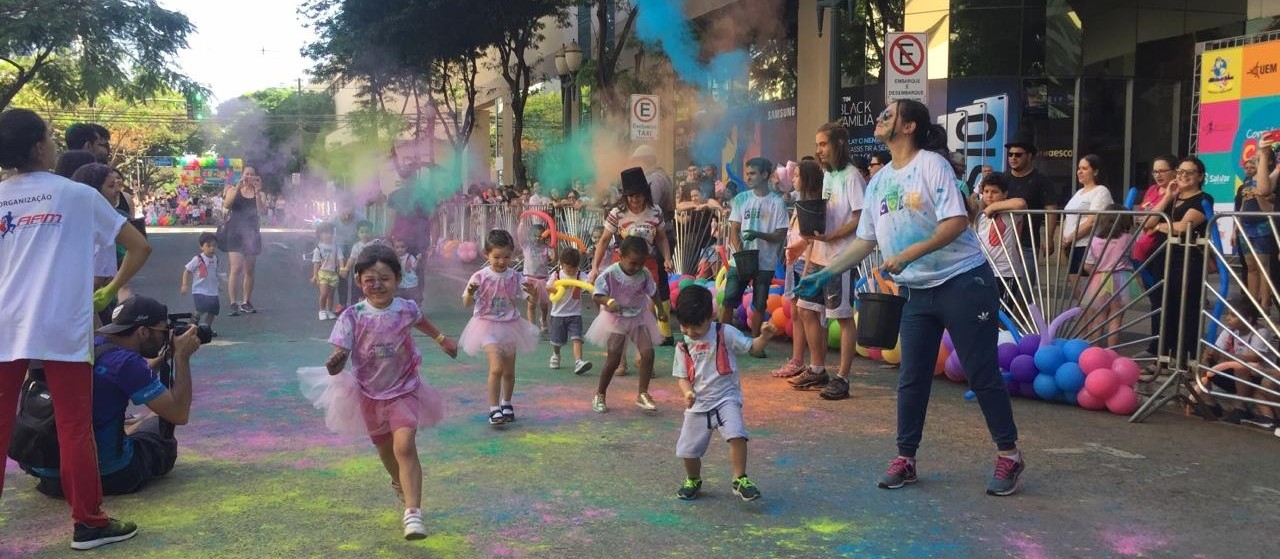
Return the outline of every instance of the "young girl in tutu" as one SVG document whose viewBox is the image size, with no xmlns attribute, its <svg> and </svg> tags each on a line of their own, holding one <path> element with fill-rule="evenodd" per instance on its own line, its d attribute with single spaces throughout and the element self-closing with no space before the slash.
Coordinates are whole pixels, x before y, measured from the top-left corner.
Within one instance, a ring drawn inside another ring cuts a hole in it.
<svg viewBox="0 0 1280 559">
<path fill-rule="evenodd" d="M 1090 307 L 1084 316 L 1092 317 L 1084 332 L 1086 336 L 1092 337 L 1108 331 L 1107 343 L 1110 347 L 1120 344 L 1120 331 L 1123 326 L 1123 309 L 1133 298 L 1141 296 L 1141 289 L 1138 281 L 1133 278 L 1134 270 L 1130 255 L 1133 244 L 1133 220 L 1129 215 L 1101 214 L 1098 219 L 1084 263 L 1084 270 L 1090 275 L 1082 301 Z M 1107 210 L 1123 211 L 1123 207 L 1113 203 Z M 1094 331 L 1105 322 L 1107 327 Z"/>
<path fill-rule="evenodd" d="M 639 392 L 635 405 L 647 411 L 656 411 L 656 404 L 648 392 L 654 364 L 654 346 L 663 340 L 657 320 L 666 320 L 665 309 L 654 306 L 653 297 L 656 292 L 656 283 L 644 264 L 649 255 L 648 243 L 642 237 L 632 236 L 623 240 L 620 246 L 620 260 L 600 272 L 595 282 L 594 301 L 603 308 L 584 337 L 588 341 L 607 350 L 606 364 L 602 370 L 593 404 L 594 412 L 606 412 L 606 393 L 615 371 L 622 361 L 627 339 L 635 344 L 639 353 Z"/>
<path fill-rule="evenodd" d="M 410 332 L 415 328 L 433 338 L 450 357 L 456 357 L 458 347 L 424 316 L 415 302 L 395 297 L 402 271 L 399 260 L 391 247 L 371 244 L 362 251 L 354 266 L 354 273 L 366 299 L 347 308 L 337 319 L 329 340 L 335 347 L 324 368 L 303 368 L 298 371 L 304 391 L 317 407 L 325 409 L 325 422 L 330 429 L 341 434 L 368 435 L 376 447 L 381 461 L 392 479 L 391 484 L 405 507 L 403 518 L 404 537 L 411 540 L 426 538 L 426 532 L 420 508 L 422 471 L 415 441 L 417 428 L 435 426 L 444 416 L 443 403 L 438 393 L 423 382 L 417 373 L 421 358 Z M 342 371 L 349 356 L 352 362 L 351 371 Z"/>
<path fill-rule="evenodd" d="M 464 307 L 473 307 L 473 316 L 460 336 L 459 345 L 467 354 L 474 356 L 484 353 L 488 359 L 489 424 L 496 426 L 515 421 L 515 412 L 511 401 L 514 388 L 516 354 L 536 350 L 540 333 L 537 327 L 520 316 L 517 302 L 535 293 L 535 286 L 511 266 L 515 242 L 510 233 L 504 230 L 491 230 L 487 236 L 484 248 L 489 264 L 472 275 L 463 294 Z"/>
</svg>

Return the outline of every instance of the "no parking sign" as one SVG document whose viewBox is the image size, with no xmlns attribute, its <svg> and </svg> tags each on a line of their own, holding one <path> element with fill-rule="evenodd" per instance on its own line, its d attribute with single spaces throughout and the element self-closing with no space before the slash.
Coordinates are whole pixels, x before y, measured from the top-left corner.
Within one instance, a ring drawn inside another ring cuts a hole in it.
<svg viewBox="0 0 1280 559">
<path fill-rule="evenodd" d="M 887 53 L 885 96 L 886 104 L 898 99 L 911 99 L 926 103 L 927 79 L 927 37 L 925 33 L 887 33 L 886 37 Z"/>
<path fill-rule="evenodd" d="M 630 109 L 631 140 L 656 140 L 658 136 L 659 97 L 655 95 L 644 95 L 632 94 L 631 98 Z"/>
</svg>

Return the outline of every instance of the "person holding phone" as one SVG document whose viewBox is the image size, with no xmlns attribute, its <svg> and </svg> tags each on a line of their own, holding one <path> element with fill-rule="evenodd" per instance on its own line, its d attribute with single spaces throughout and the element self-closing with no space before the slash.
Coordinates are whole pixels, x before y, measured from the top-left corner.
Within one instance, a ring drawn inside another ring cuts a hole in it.
<svg viewBox="0 0 1280 559">
<path fill-rule="evenodd" d="M 266 209 L 261 195 L 261 179 L 254 166 L 245 165 L 240 183 L 227 188 L 224 194 L 224 208 L 228 213 L 226 224 L 226 241 L 230 264 L 228 283 L 228 292 L 230 300 L 230 317 L 257 312 L 250 302 L 254 284 L 256 258 L 261 252 L 260 216 Z"/>
</svg>

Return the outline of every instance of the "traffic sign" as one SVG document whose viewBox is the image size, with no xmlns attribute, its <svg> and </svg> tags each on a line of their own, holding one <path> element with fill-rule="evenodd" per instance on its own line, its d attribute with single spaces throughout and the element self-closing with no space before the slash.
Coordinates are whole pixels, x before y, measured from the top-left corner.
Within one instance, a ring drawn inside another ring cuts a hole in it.
<svg viewBox="0 0 1280 559">
<path fill-rule="evenodd" d="M 631 140 L 654 140 L 658 139 L 659 117 L 659 97 L 655 95 L 644 95 L 632 94 L 631 98 L 630 109 Z"/>
<path fill-rule="evenodd" d="M 886 104 L 898 99 L 913 99 L 927 104 L 927 35 L 923 33 L 887 33 L 886 38 L 886 73 L 885 96 Z"/>
</svg>

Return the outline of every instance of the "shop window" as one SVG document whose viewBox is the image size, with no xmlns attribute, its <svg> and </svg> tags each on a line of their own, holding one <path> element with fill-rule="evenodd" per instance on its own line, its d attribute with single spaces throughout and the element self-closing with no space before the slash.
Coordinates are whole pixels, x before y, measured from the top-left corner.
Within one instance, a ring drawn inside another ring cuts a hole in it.
<svg viewBox="0 0 1280 559">
<path fill-rule="evenodd" d="M 964 9 L 952 11 L 950 26 L 950 77 L 1020 75 L 1022 38 L 1018 31 L 1022 29 L 1022 9 L 990 8 L 986 9 Z"/>
</svg>

